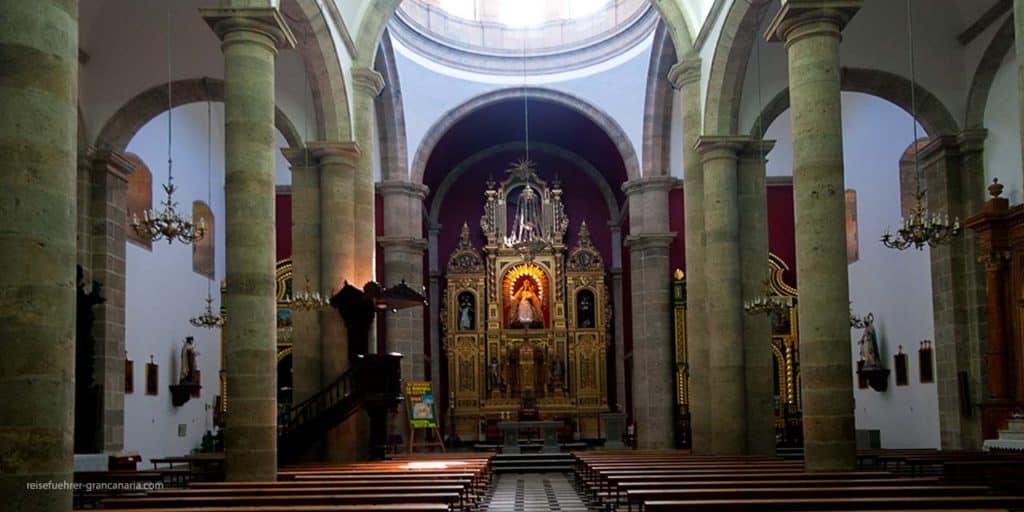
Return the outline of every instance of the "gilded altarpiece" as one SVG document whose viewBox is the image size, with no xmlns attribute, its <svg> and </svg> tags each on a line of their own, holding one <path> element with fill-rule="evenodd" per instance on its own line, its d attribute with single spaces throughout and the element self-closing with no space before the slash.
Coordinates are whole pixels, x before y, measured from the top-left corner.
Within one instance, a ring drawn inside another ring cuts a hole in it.
<svg viewBox="0 0 1024 512">
<path fill-rule="evenodd" d="M 448 359 L 448 379 L 455 433 L 463 441 L 485 439 L 487 424 L 504 419 L 517 419 L 527 412 L 541 419 L 566 421 L 577 438 L 598 438 L 598 414 L 608 411 L 606 362 L 611 318 L 603 259 L 593 245 L 585 222 L 578 226 L 575 246 L 569 249 L 564 243 L 569 223 L 561 199 L 562 190 L 557 182 L 549 186 L 526 166 L 511 170 L 509 178 L 502 183 L 488 182 L 481 225 L 485 240 L 481 251 L 474 246 L 468 225 L 463 226 L 458 246 L 448 261 L 442 309 L 443 340 Z M 520 213 L 532 202 L 537 209 L 532 222 Z M 534 233 L 530 238 L 514 237 L 524 231 Z"/>
</svg>

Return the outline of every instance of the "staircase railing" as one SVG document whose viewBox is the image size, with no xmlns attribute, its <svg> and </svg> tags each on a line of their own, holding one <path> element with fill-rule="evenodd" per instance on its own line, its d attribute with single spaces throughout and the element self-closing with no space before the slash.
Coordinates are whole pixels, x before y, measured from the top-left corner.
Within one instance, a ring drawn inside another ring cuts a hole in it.
<svg viewBox="0 0 1024 512">
<path fill-rule="evenodd" d="M 359 355 L 353 365 L 315 395 L 292 407 L 280 416 L 278 422 L 279 443 L 288 445 L 288 451 L 293 451 L 301 444 L 309 445 L 363 407 L 371 414 L 371 430 L 386 427 L 382 422 L 373 420 L 383 415 L 386 420 L 386 410 L 401 401 L 401 385 L 400 354 L 371 355 Z M 372 431 L 371 437 L 376 437 Z"/>
</svg>

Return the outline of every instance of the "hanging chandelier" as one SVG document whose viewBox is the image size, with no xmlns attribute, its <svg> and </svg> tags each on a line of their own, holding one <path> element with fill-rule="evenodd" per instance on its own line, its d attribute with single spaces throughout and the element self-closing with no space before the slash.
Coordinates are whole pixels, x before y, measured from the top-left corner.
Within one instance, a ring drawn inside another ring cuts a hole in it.
<svg viewBox="0 0 1024 512">
<path fill-rule="evenodd" d="M 172 2 L 168 2 L 167 19 L 167 53 L 168 75 L 167 91 L 168 95 L 168 109 L 167 113 L 168 127 L 168 179 L 163 188 L 167 196 L 161 203 L 162 209 L 158 211 L 151 209 L 144 210 L 142 220 L 134 214 L 131 225 L 140 237 L 146 240 L 155 241 L 165 240 L 170 244 L 175 240 L 188 244 L 202 239 L 206 231 L 204 222 L 200 220 L 199 224 L 194 224 L 189 216 L 179 214 L 176 209 L 177 205 L 172 196 L 176 189 L 173 183 L 172 160 L 171 154 L 172 146 L 172 111 L 173 107 L 172 84 L 173 76 L 171 68 L 171 12 L 170 7 Z"/>
<path fill-rule="evenodd" d="M 329 306 L 328 294 L 322 294 L 318 291 L 312 291 L 310 287 L 310 281 L 307 275 L 305 279 L 305 289 L 302 291 L 285 300 L 290 309 L 304 311 L 312 311 L 324 309 Z"/>
<path fill-rule="evenodd" d="M 744 303 L 744 309 L 746 313 L 751 315 L 764 314 L 768 315 L 785 314 L 792 308 L 792 304 L 784 298 L 773 293 L 769 279 L 763 280 L 764 290 L 764 294 L 756 297 Z"/>
<path fill-rule="evenodd" d="M 202 314 L 189 320 L 192 325 L 196 327 L 207 328 L 211 329 L 224 327 L 224 317 L 219 314 L 215 314 L 212 306 L 213 302 L 212 291 L 212 278 L 208 278 L 207 288 L 206 309 Z M 208 195 L 207 204 L 212 206 L 212 108 L 211 101 L 207 100 L 207 139 L 208 143 L 207 152 L 207 161 Z M 204 222 L 201 217 L 199 225 L 201 229 L 205 232 Z M 209 92 L 207 89 L 208 97 L 209 99 Z"/>
<path fill-rule="evenodd" d="M 908 216 L 901 219 L 900 228 L 893 234 L 887 227 L 880 239 L 884 246 L 891 249 L 904 250 L 913 247 L 918 250 L 923 250 L 925 246 L 932 247 L 946 243 L 956 236 L 960 230 L 959 218 L 954 218 L 951 222 L 947 213 L 931 212 L 926 208 L 926 190 L 922 188 L 923 178 L 920 166 L 919 150 L 917 146 L 918 134 L 917 128 L 918 124 L 916 94 L 916 83 L 913 30 L 913 18 L 910 0 L 907 0 L 907 11 L 911 82 L 911 106 L 913 121 L 913 151 L 917 190 L 915 206 L 911 209 Z"/>
<path fill-rule="evenodd" d="M 517 250 L 525 261 L 532 261 L 535 255 L 554 245 L 545 237 L 539 193 L 532 187 L 532 179 L 535 175 L 535 163 L 530 159 L 528 94 L 526 64 L 526 41 L 524 37 L 522 58 L 523 69 L 524 143 L 524 157 L 513 163 L 507 171 L 512 176 L 523 180 L 524 186 L 518 197 L 516 212 L 513 220 L 511 232 L 503 240 L 505 247 Z"/>
<path fill-rule="evenodd" d="M 189 319 L 190 324 L 196 327 L 213 329 L 223 327 L 224 323 L 224 319 L 220 314 L 215 314 L 212 307 L 213 299 L 210 294 L 206 299 L 206 310 L 200 315 Z"/>
</svg>

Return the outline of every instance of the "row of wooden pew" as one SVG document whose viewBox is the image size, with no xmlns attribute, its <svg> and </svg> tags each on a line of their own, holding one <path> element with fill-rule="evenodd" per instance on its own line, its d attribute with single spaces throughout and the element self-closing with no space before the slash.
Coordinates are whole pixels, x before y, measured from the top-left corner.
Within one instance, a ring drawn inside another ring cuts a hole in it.
<svg viewBox="0 0 1024 512">
<path fill-rule="evenodd" d="M 166 489 L 149 492 L 143 496 L 105 499 L 99 505 L 105 509 L 116 509 L 125 512 L 146 512 L 184 510 L 199 512 L 237 512 L 245 510 L 264 512 L 329 512 L 372 510 L 414 512 L 435 512 L 469 510 L 477 506 L 491 479 L 490 456 L 477 456 L 473 454 L 468 457 L 406 458 L 398 460 L 344 464 L 313 464 L 281 468 L 277 482 L 193 482 L 184 488 Z"/>
<path fill-rule="evenodd" d="M 576 452 L 575 475 L 579 490 L 606 510 L 681 511 L 805 511 L 872 510 L 1007 510 L 1024 508 L 1024 496 L 1007 494 L 988 485 L 956 484 L 944 481 L 941 475 L 902 475 L 888 471 L 824 472 L 806 472 L 802 461 L 789 461 L 774 457 L 744 456 L 700 456 L 678 451 L 625 451 L 621 452 Z M 999 458 L 991 460 L 992 464 L 1000 464 Z"/>
</svg>

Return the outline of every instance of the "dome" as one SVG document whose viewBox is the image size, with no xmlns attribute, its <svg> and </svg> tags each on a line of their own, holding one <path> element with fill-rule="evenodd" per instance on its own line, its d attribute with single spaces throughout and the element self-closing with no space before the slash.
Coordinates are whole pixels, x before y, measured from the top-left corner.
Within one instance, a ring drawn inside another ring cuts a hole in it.
<svg viewBox="0 0 1024 512">
<path fill-rule="evenodd" d="M 543 73 L 583 67 L 612 57 L 630 48 L 652 32 L 658 20 L 657 12 L 647 0 L 403 0 L 389 26 L 391 34 L 414 51 L 433 60 L 458 68 L 500 74 L 519 74 L 524 72 L 524 54 L 526 71 L 533 73 Z"/>
</svg>

